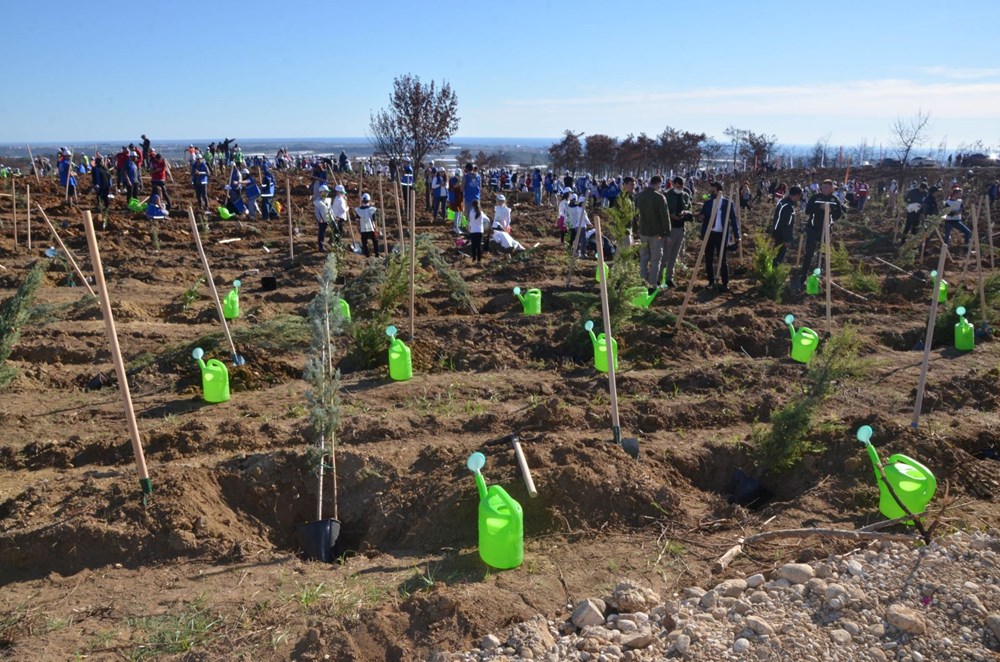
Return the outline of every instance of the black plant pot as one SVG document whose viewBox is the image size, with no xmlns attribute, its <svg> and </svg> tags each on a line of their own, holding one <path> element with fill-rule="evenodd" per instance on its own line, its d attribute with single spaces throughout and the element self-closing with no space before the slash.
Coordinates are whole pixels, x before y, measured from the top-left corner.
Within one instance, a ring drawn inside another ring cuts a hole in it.
<svg viewBox="0 0 1000 662">
<path fill-rule="evenodd" d="M 326 519 L 298 525 L 296 528 L 301 548 L 306 559 L 332 563 L 334 559 L 334 548 L 340 533 L 341 523 L 335 519 Z"/>
</svg>

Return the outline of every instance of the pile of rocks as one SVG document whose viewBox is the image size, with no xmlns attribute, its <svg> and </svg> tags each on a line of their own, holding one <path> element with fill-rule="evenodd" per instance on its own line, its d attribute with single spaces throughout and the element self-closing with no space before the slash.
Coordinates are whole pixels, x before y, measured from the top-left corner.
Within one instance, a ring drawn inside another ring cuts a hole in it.
<svg viewBox="0 0 1000 662">
<path fill-rule="evenodd" d="M 815 662 L 831 660 L 900 660 L 908 662 L 995 660 L 1000 654 L 1000 539 L 995 534 L 956 534 L 918 550 L 899 543 L 883 543 L 858 553 L 809 564 L 791 563 L 778 567 L 768 578 L 761 574 L 724 580 L 709 590 L 692 586 L 668 601 L 635 582 L 622 581 L 607 598 L 589 598 L 569 607 L 571 617 L 561 623 L 538 616 L 501 634 L 485 636 L 479 650 L 435 657 L 456 660 L 530 659 L 592 661 L 596 662 L 654 660 L 671 657 L 699 660 L 789 660 Z"/>
</svg>

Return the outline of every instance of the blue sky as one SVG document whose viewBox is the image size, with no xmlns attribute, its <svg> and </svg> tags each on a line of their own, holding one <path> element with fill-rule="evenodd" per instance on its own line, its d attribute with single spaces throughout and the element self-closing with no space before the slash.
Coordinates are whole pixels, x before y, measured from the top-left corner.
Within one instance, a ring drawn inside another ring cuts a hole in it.
<svg viewBox="0 0 1000 662">
<path fill-rule="evenodd" d="M 458 136 L 556 137 L 565 129 L 619 136 L 643 131 L 655 135 L 667 125 L 717 136 L 729 125 L 775 134 L 782 144 L 810 144 L 829 133 L 831 144 L 888 143 L 892 120 L 929 110 L 934 146 L 946 139 L 950 148 L 981 138 L 988 146 L 1000 143 L 1000 1 L 976 0 L 953 3 L 893 0 L 818 4 L 798 2 L 555 2 L 551 0 L 488 2 L 286 2 L 164 0 L 159 2 L 109 1 L 56 8 L 52 3 L 15 2 L 4 8 L 5 52 L 17 65 L 5 69 L 6 92 L 0 98 L 0 142 L 133 139 L 146 132 L 154 140 L 366 135 L 370 111 L 385 106 L 394 76 L 409 72 L 428 80 L 448 80 L 458 93 L 461 121 Z"/>
</svg>

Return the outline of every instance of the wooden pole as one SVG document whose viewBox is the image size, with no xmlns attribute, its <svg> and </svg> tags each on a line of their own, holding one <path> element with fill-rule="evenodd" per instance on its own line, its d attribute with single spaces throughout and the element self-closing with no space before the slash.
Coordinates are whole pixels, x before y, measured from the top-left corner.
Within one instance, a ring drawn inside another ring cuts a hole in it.
<svg viewBox="0 0 1000 662">
<path fill-rule="evenodd" d="M 11 192 L 13 216 L 13 231 L 14 243 L 15 249 L 18 245 L 17 216 L 16 192 L 15 182 L 12 178 L 11 185 L 12 194 Z"/>
<path fill-rule="evenodd" d="M 65 190 L 65 201 L 69 202 L 69 190 L 70 184 L 73 174 L 73 162 L 72 157 L 70 154 L 68 158 L 69 163 L 67 171 L 67 180 Z M 63 159 L 67 158 L 65 155 Z"/>
<path fill-rule="evenodd" d="M 733 200 L 732 195 L 733 187 L 732 184 L 730 188 L 729 207 L 726 212 L 723 222 L 722 238 L 717 262 L 715 272 L 715 281 L 720 282 L 722 263 L 727 246 L 727 236 L 729 228 L 729 220 L 732 209 Z M 714 216 L 710 222 L 710 226 L 714 221 Z"/>
<path fill-rule="evenodd" d="M 26 215 L 27 237 L 27 247 L 30 252 L 32 248 L 31 219 L 31 208 L 30 185 L 26 185 Z"/>
<path fill-rule="evenodd" d="M 721 203 L 721 195 L 716 198 L 712 208 L 711 212 L 696 260 L 682 305 L 678 313 L 675 328 L 677 333 L 681 332 L 683 318 L 694 288 L 694 283 L 703 260 L 711 230 L 712 225 L 717 214 Z"/>
<path fill-rule="evenodd" d="M 388 257 L 389 259 L 386 228 L 386 210 L 384 205 L 383 186 L 383 177 L 380 172 L 378 175 L 379 199 L 379 215 L 381 216 L 382 228 L 382 235 L 381 239 L 385 252 L 385 257 L 388 264 Z"/>
<path fill-rule="evenodd" d="M 409 268 L 410 272 L 409 295 L 410 339 L 412 341 L 415 336 L 415 321 L 414 316 L 415 294 L 415 264 L 416 260 L 415 251 L 415 187 L 409 187 L 409 206 L 410 260 Z"/>
<path fill-rule="evenodd" d="M 153 490 L 145 460 L 139 432 L 117 334 L 107 287 L 93 223 L 91 211 L 84 211 L 85 230 L 94 272 L 95 282 L 100 293 L 100 302 L 111 354 L 125 411 L 126 419 L 135 459 L 144 505 Z"/>
<path fill-rule="evenodd" d="M 981 245 L 979 233 L 978 219 L 980 214 L 979 210 L 973 211 L 973 248 L 976 253 L 977 280 L 983 324 L 988 324 L 989 317 L 987 307 L 987 303 L 985 295 L 983 269 L 982 263 L 984 258 L 981 251 Z"/>
<path fill-rule="evenodd" d="M 735 211 L 737 223 L 740 229 L 741 236 L 748 236 L 743 226 L 743 220 L 741 217 L 741 205 L 742 187 L 740 187 L 737 194 L 737 199 L 735 202 Z M 738 242 L 738 258 L 740 263 L 742 264 L 744 259 L 743 241 Z"/>
<path fill-rule="evenodd" d="M 30 146 L 29 144 L 27 148 L 29 155 L 29 159 L 31 163 L 31 166 L 35 176 L 37 185 L 40 186 L 40 178 L 37 167 L 34 160 Z"/>
<path fill-rule="evenodd" d="M 400 188 L 398 180 L 394 180 L 393 184 L 398 228 L 399 240 L 399 249 L 401 255 L 402 253 L 404 245 L 404 242 L 402 216 L 400 201 Z"/>
<path fill-rule="evenodd" d="M 994 247 L 993 236 L 993 226 L 991 218 L 991 205 L 988 196 L 985 207 L 986 209 L 986 218 L 988 242 L 990 253 L 990 268 L 995 269 Z"/>
<path fill-rule="evenodd" d="M 286 204 L 288 215 L 289 249 L 289 259 L 294 259 L 294 237 L 292 211 L 291 196 L 291 185 L 290 174 L 286 176 Z"/>
<path fill-rule="evenodd" d="M 613 347 L 613 341 L 607 287 L 600 216 L 595 215 L 595 236 L 597 244 L 598 268 L 600 287 L 600 294 L 607 361 L 612 427 L 615 435 L 615 442 L 620 444 L 620 420 L 617 394 Z"/>
<path fill-rule="evenodd" d="M 933 341 L 935 323 L 938 310 L 938 304 L 940 283 L 943 278 L 947 251 L 947 246 L 942 242 L 940 254 L 936 273 L 933 279 L 931 305 L 927 330 L 925 338 L 923 357 L 916 395 L 914 410 L 911 426 L 914 430 L 918 428 L 925 388 L 931 349 Z"/>
<path fill-rule="evenodd" d="M 230 346 L 234 362 L 238 365 L 240 364 L 239 357 L 234 344 L 224 313 L 220 298 L 210 270 L 209 264 L 201 241 L 199 232 L 192 207 L 188 205 L 188 214 L 192 233 L 205 273 L 207 282 L 209 286 L 217 311 L 218 317 L 223 327 L 225 335 Z"/>
<path fill-rule="evenodd" d="M 832 289 L 831 260 L 831 218 L 829 204 L 824 204 L 824 231 L 826 286 L 826 321 L 827 333 L 832 335 L 832 317 L 831 294 Z"/>
<path fill-rule="evenodd" d="M 89 284 L 82 272 L 72 252 L 66 247 L 55 228 L 48 218 L 41 206 L 36 204 L 40 213 L 42 214 L 43 219 L 48 226 L 58 244 L 67 258 L 75 272 L 89 292 L 90 296 L 97 296 Z"/>
<path fill-rule="evenodd" d="M 972 255 L 974 243 L 970 241 L 967 247 L 966 254 L 961 275 L 962 279 L 966 275 Z M 970 212 L 975 220 L 982 207 L 982 198 L 980 198 L 978 210 L 974 205 L 969 205 Z"/>
</svg>

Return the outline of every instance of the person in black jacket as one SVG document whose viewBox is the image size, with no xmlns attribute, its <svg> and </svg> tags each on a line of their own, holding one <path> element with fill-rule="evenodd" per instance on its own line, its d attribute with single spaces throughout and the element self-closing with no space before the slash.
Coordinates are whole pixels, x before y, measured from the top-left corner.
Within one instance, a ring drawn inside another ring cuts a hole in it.
<svg viewBox="0 0 1000 662">
<path fill-rule="evenodd" d="M 925 210 L 925 204 L 928 193 L 928 185 L 923 183 L 919 185 L 919 187 L 909 190 L 904 197 L 904 201 L 906 204 L 907 213 L 906 222 L 901 243 L 904 241 L 907 234 L 916 234 L 918 229 L 921 216 Z"/>
<path fill-rule="evenodd" d="M 779 248 L 778 254 L 773 261 L 773 267 L 784 262 L 788 247 L 793 241 L 793 233 L 795 217 L 795 212 L 801 200 L 803 190 L 797 185 L 790 188 L 788 194 L 777 204 L 772 222 L 771 233 L 775 246 Z"/>
<path fill-rule="evenodd" d="M 720 270 L 722 291 L 728 291 L 729 274 L 726 256 L 731 237 L 734 244 L 740 242 L 740 230 L 734 206 L 731 201 L 722 195 L 722 182 L 714 182 L 710 185 L 711 197 L 704 202 L 701 212 L 702 220 L 701 236 L 704 237 L 706 232 L 711 232 L 706 248 L 705 260 L 708 279 L 710 287 L 715 285 L 715 276 L 714 261 L 721 253 L 721 265 Z M 721 198 L 718 211 L 714 219 L 710 218 L 716 198 Z M 728 233 L 726 229 L 726 219 L 728 215 L 729 221 Z"/>
<path fill-rule="evenodd" d="M 841 202 L 834 194 L 834 184 L 832 180 L 826 179 L 821 183 L 820 192 L 813 195 L 808 202 L 805 210 L 807 215 L 806 226 L 806 239 L 805 254 L 798 280 L 803 286 L 808 275 L 814 268 L 812 264 L 816 249 L 823 240 L 823 227 L 825 215 L 825 208 L 829 207 L 830 211 L 831 226 L 830 230 L 832 233 L 832 222 L 840 219 L 843 215 L 843 208 Z"/>
<path fill-rule="evenodd" d="M 673 280 L 673 273 L 678 256 L 684 242 L 685 223 L 693 220 L 691 195 L 684 188 L 684 181 L 680 176 L 675 176 L 672 181 L 672 188 L 665 193 L 671 224 L 671 228 L 667 243 L 666 252 L 665 283 L 670 288 L 676 287 Z"/>
</svg>

